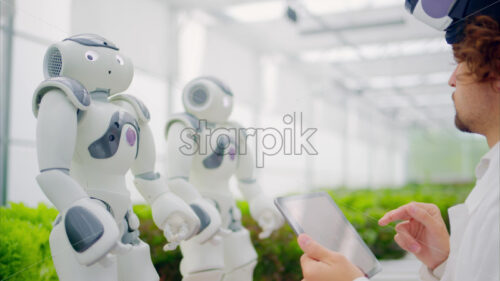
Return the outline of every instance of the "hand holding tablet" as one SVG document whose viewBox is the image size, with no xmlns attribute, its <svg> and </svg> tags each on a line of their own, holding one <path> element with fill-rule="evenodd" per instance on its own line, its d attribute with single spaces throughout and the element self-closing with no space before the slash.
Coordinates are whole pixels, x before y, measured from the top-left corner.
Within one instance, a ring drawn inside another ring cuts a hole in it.
<svg viewBox="0 0 500 281">
<path fill-rule="evenodd" d="M 381 270 L 380 264 L 376 258 L 360 237 L 354 228 L 345 217 L 333 200 L 330 195 L 324 192 L 315 193 L 285 197 L 280 197 L 275 200 L 276 205 L 287 221 L 297 235 L 306 234 L 318 243 L 327 249 L 339 253 L 349 261 L 356 266 L 368 277 L 372 277 Z"/>
</svg>

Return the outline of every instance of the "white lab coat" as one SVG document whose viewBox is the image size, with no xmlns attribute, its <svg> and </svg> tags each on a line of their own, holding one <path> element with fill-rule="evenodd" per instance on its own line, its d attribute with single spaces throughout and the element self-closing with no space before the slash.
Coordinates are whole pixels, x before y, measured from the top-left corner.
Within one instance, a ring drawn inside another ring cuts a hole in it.
<svg viewBox="0 0 500 281">
<path fill-rule="evenodd" d="M 481 159 L 476 169 L 477 180 L 476 185 L 463 204 L 456 205 L 448 210 L 450 219 L 451 234 L 450 239 L 450 253 L 448 259 L 441 265 L 432 271 L 423 266 L 420 272 L 422 280 L 427 281 L 496 281 L 500 280 L 500 248 L 499 244 L 500 236 L 500 219 L 499 215 L 500 203 L 500 141 Z"/>
<path fill-rule="evenodd" d="M 500 203 L 500 141 L 482 158 L 476 168 L 477 183 L 464 203 L 454 206 L 448 210 L 451 230 L 450 243 L 450 253 L 447 260 L 431 272 L 424 264 L 420 271 L 420 275 L 423 281 L 500 281 L 500 248 L 499 244 L 500 238 L 500 219 L 499 215 Z M 364 277 L 352 281 L 369 281 Z"/>
</svg>

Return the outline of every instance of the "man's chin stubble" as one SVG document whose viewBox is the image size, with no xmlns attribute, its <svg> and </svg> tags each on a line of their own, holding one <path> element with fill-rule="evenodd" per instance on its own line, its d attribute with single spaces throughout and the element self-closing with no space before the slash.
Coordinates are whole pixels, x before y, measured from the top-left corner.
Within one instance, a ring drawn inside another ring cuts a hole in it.
<svg viewBox="0 0 500 281">
<path fill-rule="evenodd" d="M 456 114 L 455 117 L 455 125 L 457 129 L 463 132 L 469 133 L 473 133 L 472 132 L 467 125 L 466 126 L 458 116 L 458 114 Z"/>
</svg>

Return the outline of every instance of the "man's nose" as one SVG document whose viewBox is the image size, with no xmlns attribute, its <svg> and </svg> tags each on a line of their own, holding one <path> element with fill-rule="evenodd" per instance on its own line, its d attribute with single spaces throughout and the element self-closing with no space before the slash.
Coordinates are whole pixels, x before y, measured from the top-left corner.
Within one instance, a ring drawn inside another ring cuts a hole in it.
<svg viewBox="0 0 500 281">
<path fill-rule="evenodd" d="M 457 66 L 451 75 L 449 79 L 448 84 L 449 86 L 455 88 L 456 86 L 456 75 L 458 67 L 458 64 Z"/>
</svg>

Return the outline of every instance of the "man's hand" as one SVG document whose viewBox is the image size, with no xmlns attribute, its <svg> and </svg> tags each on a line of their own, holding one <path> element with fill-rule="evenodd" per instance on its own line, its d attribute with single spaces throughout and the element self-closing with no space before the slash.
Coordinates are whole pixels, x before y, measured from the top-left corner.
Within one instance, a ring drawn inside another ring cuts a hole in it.
<svg viewBox="0 0 500 281">
<path fill-rule="evenodd" d="M 449 235 L 439 209 L 436 205 L 432 204 L 413 202 L 402 206 L 385 214 L 379 221 L 379 225 L 384 226 L 391 222 L 398 220 L 405 220 L 396 225 L 396 229 L 397 233 L 394 238 L 397 244 L 403 249 L 412 253 L 430 269 L 434 269 L 446 260 L 449 254 Z"/>
<path fill-rule="evenodd" d="M 301 258 L 301 265 L 304 278 L 303 280 L 310 281 L 352 281 L 357 278 L 365 276 L 360 269 L 347 260 L 347 258 L 341 254 L 329 250 L 325 248 L 318 243 L 314 241 L 306 234 L 301 234 L 298 239 L 299 245 L 304 252 Z"/>
</svg>

